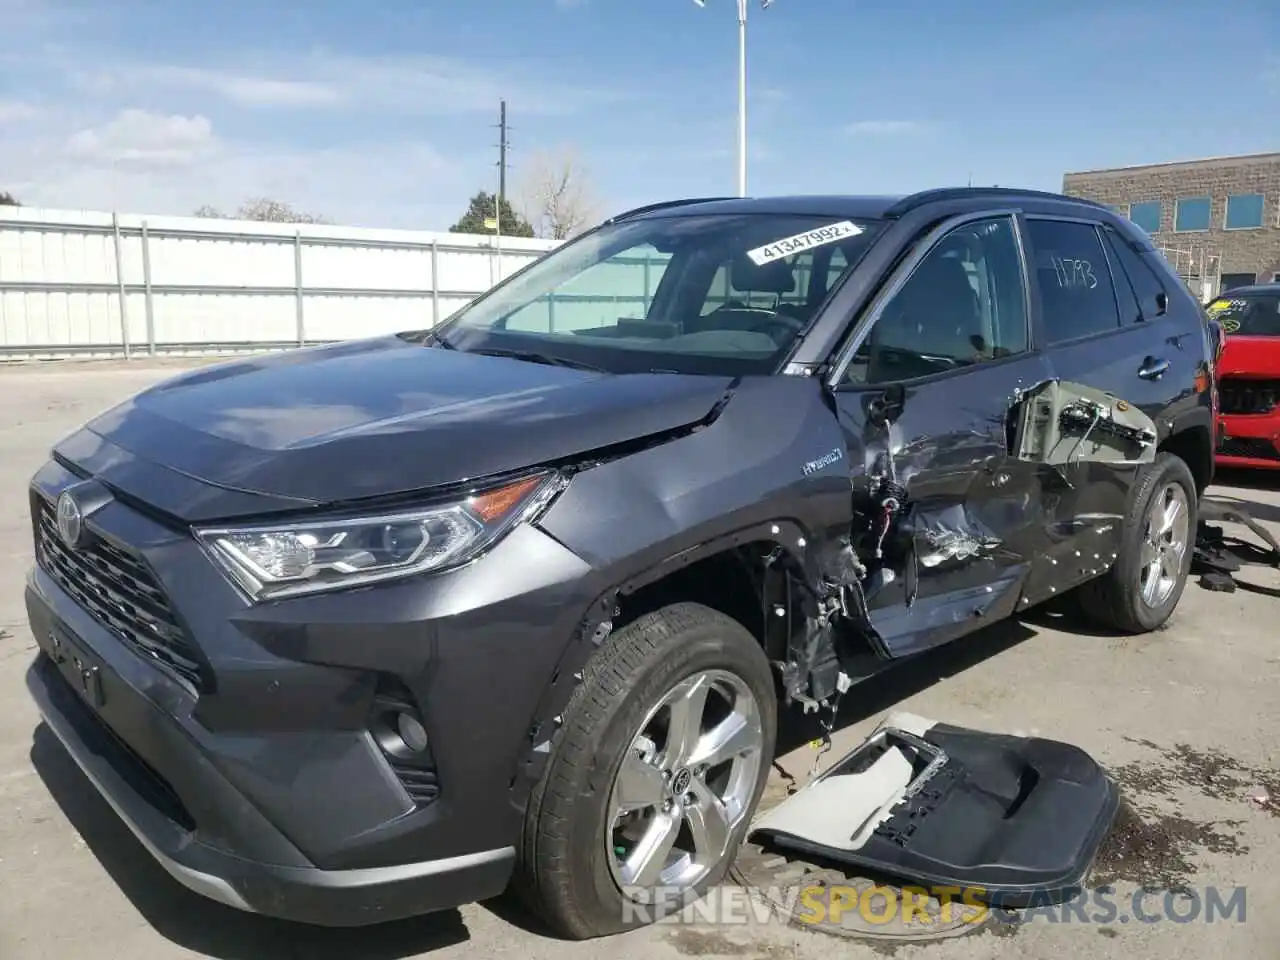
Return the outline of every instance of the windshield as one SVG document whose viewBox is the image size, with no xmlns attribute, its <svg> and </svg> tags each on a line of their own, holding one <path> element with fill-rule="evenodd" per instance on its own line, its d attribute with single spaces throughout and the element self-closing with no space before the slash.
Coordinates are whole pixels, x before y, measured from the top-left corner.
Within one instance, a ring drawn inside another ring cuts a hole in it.
<svg viewBox="0 0 1280 960">
<path fill-rule="evenodd" d="M 555 251 L 457 313 L 437 329 L 435 338 L 446 346 L 465 351 L 518 354 L 531 359 L 593 367 L 613 373 L 655 371 L 736 376 L 773 371 L 839 279 L 861 258 L 876 230 L 873 223 L 795 215 L 737 214 L 733 215 L 650 217 L 607 225 Z"/>
<path fill-rule="evenodd" d="M 1254 293 L 1239 295 L 1228 294 L 1215 299 L 1207 308 L 1209 315 L 1220 322 L 1226 335 L 1266 336 L 1280 336 L 1280 292 L 1270 293 Z"/>
</svg>

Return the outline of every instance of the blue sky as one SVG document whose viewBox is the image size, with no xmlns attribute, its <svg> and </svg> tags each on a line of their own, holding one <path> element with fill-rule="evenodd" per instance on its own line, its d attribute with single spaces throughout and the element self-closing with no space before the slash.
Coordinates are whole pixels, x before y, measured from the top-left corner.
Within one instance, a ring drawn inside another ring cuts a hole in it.
<svg viewBox="0 0 1280 960">
<path fill-rule="evenodd" d="M 576 154 L 603 213 L 669 196 L 731 194 L 736 188 L 736 0 L 586 0 L 0 0 L 0 186 L 32 205 L 183 215 L 204 203 L 231 209 L 247 196 L 269 195 L 344 223 L 446 229 L 475 191 L 495 187 L 498 100 L 508 100 L 512 150 L 509 192 L 518 196 L 539 154 Z M 1185 0 L 1022 0 L 778 0 L 764 12 L 754 0 L 749 18 L 750 193 L 897 192 L 966 181 L 1057 189 L 1064 170 L 1280 149 L 1280 4 L 1272 0 L 1222 0 L 1211 7 Z"/>
</svg>

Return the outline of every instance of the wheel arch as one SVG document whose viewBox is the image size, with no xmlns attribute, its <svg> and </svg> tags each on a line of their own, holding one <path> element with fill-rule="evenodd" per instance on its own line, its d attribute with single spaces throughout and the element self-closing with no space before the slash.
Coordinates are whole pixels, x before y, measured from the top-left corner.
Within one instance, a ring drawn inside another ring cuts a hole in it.
<svg viewBox="0 0 1280 960">
<path fill-rule="evenodd" d="M 1169 453 L 1178 457 L 1186 463 L 1195 481 L 1197 497 L 1202 495 L 1212 481 L 1214 474 L 1214 455 L 1212 439 L 1209 428 L 1202 424 L 1192 424 L 1172 433 L 1159 444 L 1158 451 Z"/>
<path fill-rule="evenodd" d="M 526 750 L 510 782 L 513 803 L 523 807 L 546 762 L 564 710 L 583 675 L 585 665 L 613 631 L 660 607 L 681 601 L 702 603 L 734 619 L 756 638 L 772 660 L 786 648 L 785 626 L 795 621 L 789 616 L 779 632 L 768 630 L 765 600 L 745 558 L 757 557 L 762 568 L 766 557 L 788 576 L 809 569 L 812 562 L 808 531 L 794 520 L 776 518 L 701 542 L 638 571 L 633 571 L 598 595 L 586 611 L 560 658 L 530 724 Z M 727 575 L 728 584 L 716 579 Z"/>
</svg>

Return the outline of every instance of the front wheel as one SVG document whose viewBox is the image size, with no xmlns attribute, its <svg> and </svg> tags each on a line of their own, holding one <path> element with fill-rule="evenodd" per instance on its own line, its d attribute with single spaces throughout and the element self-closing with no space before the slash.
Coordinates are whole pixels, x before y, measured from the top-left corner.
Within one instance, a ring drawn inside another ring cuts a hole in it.
<svg viewBox="0 0 1280 960">
<path fill-rule="evenodd" d="M 1156 630 L 1170 618 L 1182 594 L 1191 567 L 1198 512 L 1198 501 L 1194 478 L 1184 460 L 1172 454 L 1162 452 L 1139 476 L 1132 492 L 1117 558 L 1109 573 L 1080 587 L 1080 606 L 1095 622 L 1123 632 L 1135 634 Z"/>
<path fill-rule="evenodd" d="M 531 801 L 526 823 L 519 884 L 540 916 L 562 935 L 579 940 L 618 932 L 658 920 L 661 906 L 669 910 L 693 901 L 723 880 L 738 850 L 766 782 L 776 740 L 776 701 L 770 665 L 755 637 L 733 619 L 704 606 L 680 602 L 650 614 L 618 630 L 590 662 L 564 716 L 563 729 Z"/>
</svg>

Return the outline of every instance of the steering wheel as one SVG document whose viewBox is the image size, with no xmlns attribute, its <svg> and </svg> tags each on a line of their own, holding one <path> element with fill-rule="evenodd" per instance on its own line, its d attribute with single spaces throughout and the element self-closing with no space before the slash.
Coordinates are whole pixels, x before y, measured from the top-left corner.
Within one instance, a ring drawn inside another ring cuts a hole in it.
<svg viewBox="0 0 1280 960">
<path fill-rule="evenodd" d="M 776 341 L 780 340 L 769 330 L 780 330 L 786 339 L 790 339 L 804 328 L 804 322 L 787 314 L 775 313 L 770 317 L 748 328 L 749 332 L 763 333 Z"/>
</svg>

